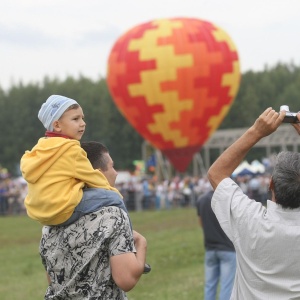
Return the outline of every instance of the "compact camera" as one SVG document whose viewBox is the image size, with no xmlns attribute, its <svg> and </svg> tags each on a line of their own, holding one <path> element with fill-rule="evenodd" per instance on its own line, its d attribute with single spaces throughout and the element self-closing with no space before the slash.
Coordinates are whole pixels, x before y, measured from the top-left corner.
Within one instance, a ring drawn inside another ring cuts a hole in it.
<svg viewBox="0 0 300 300">
<path fill-rule="evenodd" d="M 150 272 L 151 270 L 151 266 L 150 265 L 146 263 L 144 267 L 144 271 L 143 274 L 146 274 Z"/>
<path fill-rule="evenodd" d="M 297 117 L 297 113 L 293 112 L 290 112 L 289 110 L 289 106 L 285 105 L 281 105 L 283 106 L 280 106 L 280 111 L 286 111 L 286 114 L 283 120 L 284 123 L 298 123 L 300 122 Z"/>
</svg>

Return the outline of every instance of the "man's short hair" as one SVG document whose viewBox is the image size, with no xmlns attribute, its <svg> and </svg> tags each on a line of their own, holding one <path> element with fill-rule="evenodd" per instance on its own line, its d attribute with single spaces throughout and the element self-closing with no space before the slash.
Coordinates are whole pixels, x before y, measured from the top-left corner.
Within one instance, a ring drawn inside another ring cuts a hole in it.
<svg viewBox="0 0 300 300">
<path fill-rule="evenodd" d="M 88 159 L 89 159 L 94 169 L 100 169 L 103 171 L 107 171 L 107 167 L 108 161 L 107 156 L 103 155 L 109 152 L 106 146 L 101 143 L 93 141 L 89 141 L 91 142 L 82 142 L 80 146 L 84 149 L 87 154 Z"/>
<path fill-rule="evenodd" d="M 274 193 L 275 195 L 276 203 L 280 204 L 284 208 L 290 208 L 292 209 L 300 207 L 300 154 L 295 152 L 283 151 L 278 154 L 276 158 L 276 162 L 274 168 L 272 176 Z"/>
</svg>

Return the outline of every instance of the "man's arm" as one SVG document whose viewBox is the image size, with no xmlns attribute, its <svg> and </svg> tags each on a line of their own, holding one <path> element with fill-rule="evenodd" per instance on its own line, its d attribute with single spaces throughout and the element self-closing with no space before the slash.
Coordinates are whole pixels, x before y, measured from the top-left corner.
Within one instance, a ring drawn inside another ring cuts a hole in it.
<svg viewBox="0 0 300 300">
<path fill-rule="evenodd" d="M 198 220 L 200 227 L 204 227 L 203 226 L 200 210 L 200 202 L 203 196 L 197 200 L 196 205 Z"/>
<path fill-rule="evenodd" d="M 110 263 L 112 272 L 112 276 L 115 282 L 123 291 L 127 292 L 131 290 L 135 286 L 142 275 L 144 271 L 145 264 L 146 258 L 147 242 L 145 238 L 140 234 L 135 231 L 133 231 L 136 253 L 128 253 L 112 256 L 110 258 Z"/>
<path fill-rule="evenodd" d="M 269 108 L 264 111 L 250 128 L 236 141 L 222 153 L 219 157 L 212 165 L 209 169 L 207 175 L 210 182 L 214 190 L 222 180 L 228 177 L 230 177 L 233 172 L 238 166 L 244 158 L 250 149 L 262 138 L 269 135 L 277 129 L 282 122 L 285 115 L 284 111 L 278 113 L 271 108 Z"/>
<path fill-rule="evenodd" d="M 292 123 L 292 125 L 296 130 L 299 135 L 300 135 L 300 123 Z M 298 112 L 297 115 L 298 120 L 300 121 L 300 112 Z"/>
<path fill-rule="evenodd" d="M 200 216 L 198 216 L 198 219 L 200 227 L 204 227 L 203 226 L 202 220 Z"/>
</svg>

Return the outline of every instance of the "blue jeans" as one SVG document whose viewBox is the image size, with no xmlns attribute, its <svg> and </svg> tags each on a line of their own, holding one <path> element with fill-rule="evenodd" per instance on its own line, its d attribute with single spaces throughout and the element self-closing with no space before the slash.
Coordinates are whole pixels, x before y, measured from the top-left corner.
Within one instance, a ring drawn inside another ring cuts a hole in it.
<svg viewBox="0 0 300 300">
<path fill-rule="evenodd" d="M 90 213 L 97 211 L 104 207 L 111 206 L 115 206 L 120 208 L 124 210 L 128 215 L 128 212 L 123 200 L 119 194 L 113 191 L 97 188 L 87 188 L 83 190 L 83 196 L 79 204 L 75 208 L 73 213 L 69 219 L 59 226 L 67 226 L 73 223 L 83 216 Z"/>
<path fill-rule="evenodd" d="M 220 287 L 219 300 L 229 300 L 231 295 L 236 269 L 236 254 L 235 252 L 215 250 L 207 250 L 205 254 L 205 300 L 216 300 L 217 291 L 218 283 L 220 283 Z"/>
</svg>

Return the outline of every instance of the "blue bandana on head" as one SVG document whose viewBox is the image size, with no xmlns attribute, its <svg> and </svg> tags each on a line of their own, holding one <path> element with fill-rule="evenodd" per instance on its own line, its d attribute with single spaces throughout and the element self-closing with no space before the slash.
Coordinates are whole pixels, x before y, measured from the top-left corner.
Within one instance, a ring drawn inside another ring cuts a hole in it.
<svg viewBox="0 0 300 300">
<path fill-rule="evenodd" d="M 42 106 L 40 110 L 39 109 L 38 117 L 44 126 L 48 131 L 53 131 L 53 122 L 59 119 L 62 115 L 70 106 L 74 104 L 78 104 L 75 100 L 68 98 L 64 96 L 56 95 L 51 95 L 47 100 Z"/>
</svg>

